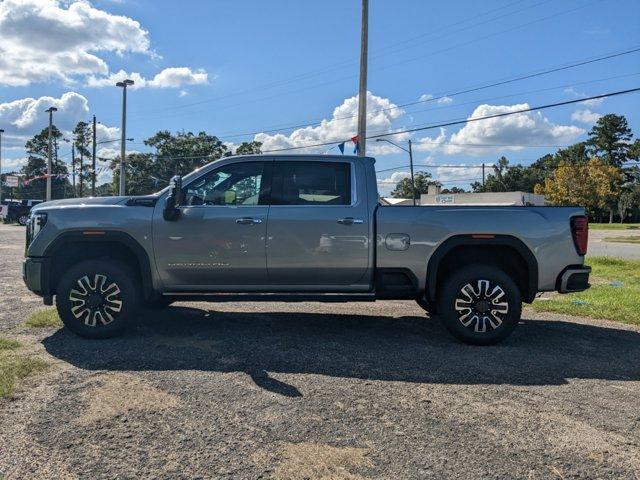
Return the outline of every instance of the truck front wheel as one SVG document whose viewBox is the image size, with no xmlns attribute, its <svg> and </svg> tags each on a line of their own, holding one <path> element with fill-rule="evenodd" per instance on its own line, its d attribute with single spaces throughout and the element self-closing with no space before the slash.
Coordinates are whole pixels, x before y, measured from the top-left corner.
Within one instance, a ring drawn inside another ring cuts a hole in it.
<svg viewBox="0 0 640 480">
<path fill-rule="evenodd" d="M 102 260 L 87 260 L 70 267 L 59 281 L 56 290 L 56 305 L 58 313 L 65 326 L 74 333 L 86 338 L 108 338 L 120 334 L 136 314 L 139 296 L 133 280 L 134 274 L 122 263 Z"/>
<path fill-rule="evenodd" d="M 497 343 L 508 337 L 518 324 L 521 314 L 521 297 L 519 289 L 515 282 L 503 270 L 487 265 L 478 264 L 467 266 L 455 271 L 443 282 L 438 297 L 438 308 L 440 319 L 449 332 L 458 339 L 466 343 L 476 345 L 489 345 Z"/>
</svg>

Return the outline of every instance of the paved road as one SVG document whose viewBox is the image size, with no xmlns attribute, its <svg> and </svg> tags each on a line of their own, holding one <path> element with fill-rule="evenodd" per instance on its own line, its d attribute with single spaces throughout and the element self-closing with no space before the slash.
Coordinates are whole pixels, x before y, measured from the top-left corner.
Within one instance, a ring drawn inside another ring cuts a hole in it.
<svg viewBox="0 0 640 480">
<path fill-rule="evenodd" d="M 458 344 L 411 302 L 385 302 L 344 305 L 292 304 L 183 304 L 145 316 L 122 338 L 102 341 L 85 341 L 63 330 L 49 329 L 34 331 L 21 326 L 25 316 L 40 304 L 21 286 L 19 262 L 22 251 L 22 229 L 0 226 L 0 332 L 20 339 L 29 351 L 54 363 L 50 371 L 27 382 L 12 401 L 0 400 L 0 473 L 7 478 L 280 478 L 285 479 L 444 478 L 639 478 L 640 469 L 640 329 L 606 322 L 555 316 L 535 316 L 529 312 L 513 336 L 500 346 L 481 348 Z"/>
<path fill-rule="evenodd" d="M 640 231 L 632 230 L 621 231 L 619 230 L 592 230 L 589 234 L 588 254 L 594 256 L 611 256 L 632 259 L 640 259 L 640 244 L 627 243 L 609 242 L 604 241 L 604 237 L 624 237 L 640 235 Z"/>
</svg>

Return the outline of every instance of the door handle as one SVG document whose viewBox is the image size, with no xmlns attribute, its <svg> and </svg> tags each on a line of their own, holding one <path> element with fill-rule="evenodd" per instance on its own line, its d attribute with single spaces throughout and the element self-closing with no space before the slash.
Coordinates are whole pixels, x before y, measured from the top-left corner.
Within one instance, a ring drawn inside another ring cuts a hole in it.
<svg viewBox="0 0 640 480">
<path fill-rule="evenodd" d="M 363 224 L 365 220 L 349 217 L 345 218 L 339 219 L 336 221 L 340 224 L 347 225 L 359 224 Z"/>
<path fill-rule="evenodd" d="M 246 225 L 258 224 L 262 223 L 262 219 L 256 219 L 249 217 L 245 217 L 241 218 L 237 218 L 236 221 L 237 224 Z"/>
</svg>

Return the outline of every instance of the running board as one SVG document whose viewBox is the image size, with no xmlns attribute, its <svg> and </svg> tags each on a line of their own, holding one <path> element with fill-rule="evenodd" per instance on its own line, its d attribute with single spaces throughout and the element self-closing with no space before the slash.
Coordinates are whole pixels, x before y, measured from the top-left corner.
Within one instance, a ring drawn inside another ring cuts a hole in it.
<svg viewBox="0 0 640 480">
<path fill-rule="evenodd" d="M 376 293 L 322 293 L 318 294 L 308 293 L 227 293 L 195 292 L 165 292 L 162 296 L 174 298 L 177 302 L 181 300 L 188 301 L 223 302 L 326 302 L 330 303 L 351 302 L 372 302 L 376 300 Z"/>
</svg>

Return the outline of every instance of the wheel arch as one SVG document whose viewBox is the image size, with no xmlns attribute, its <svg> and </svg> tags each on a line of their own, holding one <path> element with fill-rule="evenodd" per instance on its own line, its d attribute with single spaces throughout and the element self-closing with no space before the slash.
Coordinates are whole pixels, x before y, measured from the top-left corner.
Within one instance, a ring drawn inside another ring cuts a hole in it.
<svg viewBox="0 0 640 480">
<path fill-rule="evenodd" d="M 508 274 L 513 276 L 521 291 L 522 299 L 529 303 L 533 301 L 537 292 L 538 284 L 538 264 L 537 260 L 529 248 L 518 238 L 508 235 L 457 235 L 449 238 L 440 245 L 428 260 L 425 295 L 431 305 L 435 305 L 439 282 L 447 272 L 473 261 L 475 263 L 485 263 L 500 267 Z"/>
<path fill-rule="evenodd" d="M 115 231 L 101 231 L 97 234 L 81 231 L 71 231 L 60 234 L 43 252 L 43 256 L 49 259 L 49 272 L 45 287 L 46 294 L 51 295 L 55 293 L 57 283 L 64 272 L 69 267 L 82 261 L 94 258 L 107 258 L 120 260 L 133 268 L 142 287 L 142 293 L 145 300 L 154 296 L 154 292 L 150 260 L 145 250 L 135 239 L 125 232 Z"/>
</svg>

